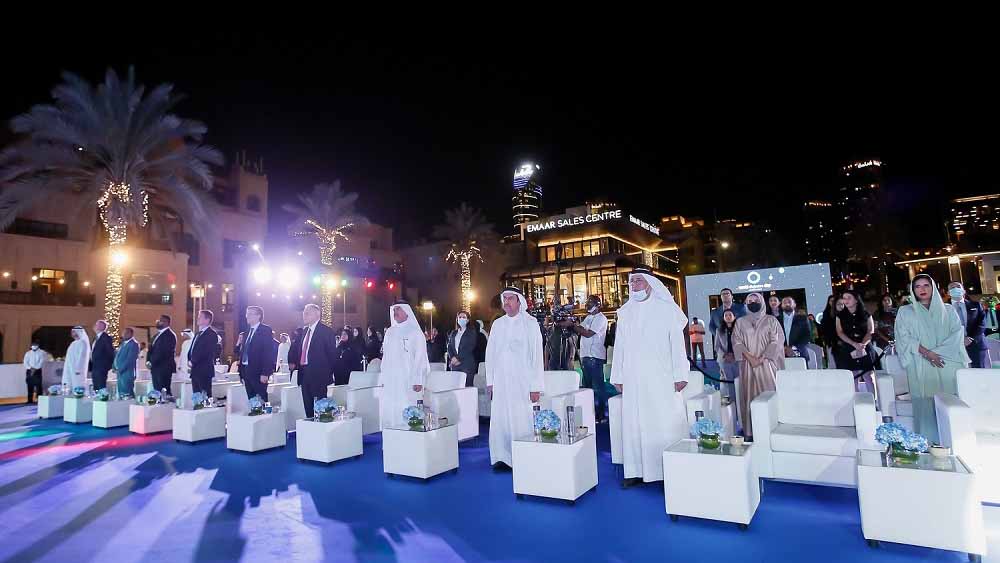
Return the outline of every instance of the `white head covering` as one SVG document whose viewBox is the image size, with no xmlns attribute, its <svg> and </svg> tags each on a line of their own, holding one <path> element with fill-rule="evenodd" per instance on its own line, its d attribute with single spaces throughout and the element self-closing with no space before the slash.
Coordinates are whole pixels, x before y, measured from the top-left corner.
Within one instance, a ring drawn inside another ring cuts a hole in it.
<svg viewBox="0 0 1000 563">
<path fill-rule="evenodd" d="M 630 274 L 630 283 L 634 276 L 640 276 L 646 280 L 650 287 L 650 294 L 648 299 L 656 299 L 667 303 L 670 316 L 668 326 L 677 326 L 686 328 L 688 321 L 686 316 L 677 304 L 668 288 L 659 279 L 655 277 L 647 267 L 641 266 L 637 266 Z M 627 311 L 639 306 L 643 303 L 630 298 L 618 311 Z"/>
<path fill-rule="evenodd" d="M 391 327 L 397 334 L 402 334 L 410 332 L 415 332 L 423 338 L 422 334 L 422 330 L 418 321 L 411 307 L 408 303 L 398 303 L 390 306 L 389 311 L 389 315 L 391 323 Z M 397 322 L 394 315 L 394 310 L 397 306 L 401 308 L 407 313 L 407 319 L 402 323 Z"/>
<path fill-rule="evenodd" d="M 72 332 L 78 336 L 79 340 L 84 342 L 87 348 L 90 349 L 90 342 L 89 335 L 83 327 L 78 325 L 73 327 Z"/>
<path fill-rule="evenodd" d="M 537 321 L 528 311 L 528 307 L 526 299 L 524 295 L 519 289 L 510 287 L 504 289 L 501 293 L 501 302 L 508 294 L 516 295 L 520 303 L 520 310 L 512 319 L 516 321 L 519 324 L 523 323 L 537 329 L 538 325 Z"/>
</svg>

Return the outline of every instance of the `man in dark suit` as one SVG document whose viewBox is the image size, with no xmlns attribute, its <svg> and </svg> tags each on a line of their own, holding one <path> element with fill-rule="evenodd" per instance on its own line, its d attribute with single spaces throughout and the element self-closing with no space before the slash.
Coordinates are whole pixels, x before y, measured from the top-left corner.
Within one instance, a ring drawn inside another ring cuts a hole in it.
<svg viewBox="0 0 1000 563">
<path fill-rule="evenodd" d="M 170 327 L 171 319 L 170 315 L 161 315 L 156 324 L 158 331 L 151 344 L 147 357 L 147 363 L 150 370 L 154 389 L 161 391 L 165 389 L 168 395 L 170 392 L 172 377 L 176 370 L 176 360 L 175 356 L 177 340 L 176 335 Z"/>
<path fill-rule="evenodd" d="M 808 351 L 808 346 L 811 340 L 811 336 L 808 319 L 803 315 L 796 313 L 796 301 L 791 297 L 785 297 L 781 302 L 781 310 L 777 318 L 785 334 L 785 357 L 794 357 L 793 346 L 798 352 L 799 356 L 806 358 L 807 363 L 811 360 Z M 816 366 L 808 366 L 812 369 Z"/>
<path fill-rule="evenodd" d="M 320 322 L 321 312 L 318 306 L 310 303 L 305 306 L 302 313 L 304 327 L 298 331 L 289 351 L 289 370 L 298 370 L 298 380 L 301 390 L 306 416 L 311 418 L 314 414 L 314 399 L 327 397 L 327 387 L 333 383 L 333 370 L 338 357 L 334 341 L 335 335 L 331 328 Z"/>
<path fill-rule="evenodd" d="M 203 310 L 198 313 L 197 323 L 199 331 L 195 336 L 188 351 L 188 358 L 181 360 L 189 362 L 193 392 L 201 392 L 210 397 L 212 386 L 212 379 L 214 375 L 215 353 L 218 341 L 218 335 L 211 326 L 215 315 L 209 310 Z"/>
<path fill-rule="evenodd" d="M 239 370 L 240 375 L 246 387 L 248 398 L 259 396 L 263 402 L 267 400 L 267 388 L 269 377 L 273 374 L 276 365 L 277 349 L 271 327 L 262 323 L 263 317 L 263 311 L 261 307 L 255 306 L 248 306 L 246 312 L 246 319 L 249 326 L 245 340 L 241 347 Z"/>
<path fill-rule="evenodd" d="M 91 377 L 93 384 L 95 390 L 105 389 L 107 385 L 108 373 L 113 365 L 116 352 L 114 348 L 112 338 L 106 333 L 107 327 L 106 321 L 102 320 L 98 320 L 93 327 L 95 335 L 91 357 Z"/>
<path fill-rule="evenodd" d="M 948 287 L 949 296 L 954 307 L 965 330 L 964 344 L 971 361 L 970 368 L 992 368 L 985 335 L 986 327 L 986 313 L 981 303 L 967 299 L 961 282 L 951 282 Z"/>
</svg>

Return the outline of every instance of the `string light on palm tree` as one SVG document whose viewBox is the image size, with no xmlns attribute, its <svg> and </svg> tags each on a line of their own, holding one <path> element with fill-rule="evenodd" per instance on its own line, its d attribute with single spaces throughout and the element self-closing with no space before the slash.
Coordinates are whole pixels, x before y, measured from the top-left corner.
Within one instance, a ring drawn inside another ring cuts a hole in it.
<svg viewBox="0 0 1000 563">
<path fill-rule="evenodd" d="M 34 106 L 30 111 L 11 120 L 11 128 L 21 138 L 6 151 L 0 163 L 0 183 L 5 186 L 0 196 L 0 230 L 7 227 L 20 215 L 47 200 L 71 194 L 74 206 L 89 214 L 95 207 L 109 242 L 104 317 L 108 322 L 108 332 L 118 342 L 123 298 L 123 268 L 128 258 L 124 248 L 130 230 L 155 225 L 166 235 L 166 224 L 176 221 L 191 226 L 198 240 L 211 240 L 214 236 L 214 203 L 209 194 L 213 184 L 211 165 L 222 165 L 222 155 L 215 149 L 200 143 L 207 129 L 201 122 L 184 119 L 170 113 L 178 99 L 169 83 L 149 89 L 137 83 L 133 68 L 123 78 L 110 69 L 101 84 L 93 85 L 74 75 L 65 72 L 62 83 L 52 91 L 53 103 Z"/>
<path fill-rule="evenodd" d="M 337 280 L 331 270 L 334 264 L 337 247 L 340 240 L 349 241 L 348 233 L 352 228 L 367 224 L 367 219 L 355 211 L 354 206 L 359 194 L 343 192 L 339 180 L 331 184 L 318 184 L 308 193 L 298 195 L 298 204 L 286 205 L 283 208 L 297 217 L 290 227 L 293 236 L 315 238 L 319 249 L 320 261 L 324 270 L 320 276 L 319 284 L 322 297 L 321 304 L 321 318 L 324 323 L 332 326 L 334 290 L 337 286 Z"/>
<path fill-rule="evenodd" d="M 472 285 L 472 263 L 477 260 L 483 264 L 481 244 L 484 241 L 492 241 L 495 237 L 492 226 L 486 222 L 484 214 L 463 202 L 457 208 L 445 211 L 445 223 L 434 228 L 434 237 L 450 241 L 450 248 L 445 257 L 446 261 L 458 264 L 460 273 L 460 296 L 463 310 L 470 311 L 474 296 Z"/>
</svg>

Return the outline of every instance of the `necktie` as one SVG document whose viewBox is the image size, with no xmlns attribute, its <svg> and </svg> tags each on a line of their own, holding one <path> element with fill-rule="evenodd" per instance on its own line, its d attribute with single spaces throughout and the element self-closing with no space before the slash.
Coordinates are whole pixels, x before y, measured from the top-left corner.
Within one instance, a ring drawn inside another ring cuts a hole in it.
<svg viewBox="0 0 1000 563">
<path fill-rule="evenodd" d="M 310 342 L 310 328 L 307 326 L 305 335 L 303 340 L 303 344 L 300 356 L 300 365 L 307 365 L 308 353 L 308 349 Z"/>
<path fill-rule="evenodd" d="M 245 342 L 244 343 L 241 358 L 241 363 L 245 365 L 248 364 L 248 351 L 251 340 L 253 335 L 256 329 L 252 327 Z"/>
</svg>

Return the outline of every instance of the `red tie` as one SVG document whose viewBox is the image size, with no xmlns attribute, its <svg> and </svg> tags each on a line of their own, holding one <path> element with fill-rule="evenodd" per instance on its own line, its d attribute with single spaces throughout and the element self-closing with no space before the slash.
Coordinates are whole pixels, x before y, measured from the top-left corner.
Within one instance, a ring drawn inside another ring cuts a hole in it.
<svg viewBox="0 0 1000 563">
<path fill-rule="evenodd" d="M 310 330 L 307 326 L 305 335 L 301 352 L 300 361 L 300 365 L 306 365 L 307 363 L 309 342 L 310 342 Z"/>
</svg>

